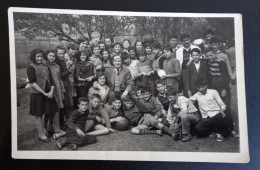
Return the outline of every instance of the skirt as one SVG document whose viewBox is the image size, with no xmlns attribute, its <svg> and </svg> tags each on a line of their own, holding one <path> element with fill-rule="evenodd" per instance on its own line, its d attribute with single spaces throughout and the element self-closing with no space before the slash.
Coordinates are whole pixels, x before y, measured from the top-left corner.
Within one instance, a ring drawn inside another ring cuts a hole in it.
<svg viewBox="0 0 260 170">
<path fill-rule="evenodd" d="M 30 115 L 36 116 L 38 117 L 42 116 L 45 112 L 45 96 L 43 94 L 39 93 L 31 93 L 30 102 Z"/>
</svg>

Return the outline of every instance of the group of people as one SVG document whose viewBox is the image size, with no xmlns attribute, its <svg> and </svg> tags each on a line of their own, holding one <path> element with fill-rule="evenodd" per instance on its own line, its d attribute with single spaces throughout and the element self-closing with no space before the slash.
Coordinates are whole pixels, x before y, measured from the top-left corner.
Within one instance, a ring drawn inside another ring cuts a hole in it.
<svg viewBox="0 0 260 170">
<path fill-rule="evenodd" d="M 186 142 L 192 140 L 193 136 L 204 137 L 211 136 L 222 142 L 224 136 L 237 135 L 233 128 L 233 119 L 230 111 L 231 99 L 230 87 L 235 81 L 235 53 L 234 42 L 226 45 L 216 36 L 212 30 L 206 30 L 204 39 L 198 39 L 192 42 L 189 34 L 185 33 L 180 35 L 180 44 L 178 35 L 171 35 L 168 42 L 164 45 L 153 39 L 137 40 L 133 47 L 127 38 L 122 43 L 118 42 L 113 43 L 113 39 L 108 37 L 97 43 L 91 43 L 87 37 L 80 37 L 76 43 L 70 43 L 65 47 L 57 46 L 55 50 L 44 51 L 40 49 L 33 49 L 30 55 L 32 63 L 27 69 L 28 80 L 31 85 L 30 114 L 35 117 L 35 122 L 39 135 L 39 141 L 49 142 L 51 133 L 55 140 L 58 148 L 62 149 L 65 145 L 74 150 L 79 146 L 90 144 L 96 142 L 95 136 L 108 134 L 112 132 L 129 130 L 133 134 L 139 135 L 144 134 L 170 135 L 175 140 Z"/>
</svg>

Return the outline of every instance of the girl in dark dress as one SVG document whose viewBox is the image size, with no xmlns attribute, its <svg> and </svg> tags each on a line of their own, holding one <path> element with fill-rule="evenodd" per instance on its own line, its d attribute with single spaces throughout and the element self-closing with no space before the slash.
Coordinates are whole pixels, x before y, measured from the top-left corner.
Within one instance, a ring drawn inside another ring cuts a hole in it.
<svg viewBox="0 0 260 170">
<path fill-rule="evenodd" d="M 46 65 L 42 63 L 43 59 L 44 53 L 41 49 L 33 49 L 30 55 L 30 60 L 34 61 L 33 62 L 27 69 L 27 73 L 29 81 L 32 87 L 31 89 L 30 108 L 30 115 L 35 116 L 35 122 L 38 132 L 38 136 L 40 141 L 48 142 L 50 141 L 46 135 L 46 129 L 44 128 L 43 121 L 43 115 L 46 114 L 51 114 L 53 109 L 51 105 L 48 105 L 48 99 L 52 99 L 53 97 L 54 90 L 54 86 L 51 86 L 52 83 L 49 69 Z"/>
</svg>

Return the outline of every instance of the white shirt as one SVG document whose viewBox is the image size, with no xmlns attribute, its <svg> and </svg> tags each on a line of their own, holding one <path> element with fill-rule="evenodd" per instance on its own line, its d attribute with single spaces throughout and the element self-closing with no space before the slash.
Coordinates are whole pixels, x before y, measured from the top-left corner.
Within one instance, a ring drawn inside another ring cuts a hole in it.
<svg viewBox="0 0 260 170">
<path fill-rule="evenodd" d="M 192 101 L 198 101 L 199 108 L 202 116 L 202 118 L 213 117 L 217 114 L 220 113 L 220 110 L 224 111 L 226 110 L 226 106 L 221 99 L 218 92 L 215 90 L 211 89 L 207 89 L 206 93 L 204 94 L 200 94 L 202 93 L 198 92 L 191 97 L 189 99 Z"/>
<path fill-rule="evenodd" d="M 135 77 L 139 72 L 138 68 L 137 67 L 137 63 L 140 61 L 138 60 L 132 60 L 132 62 L 127 66 L 125 67 L 128 68 L 130 72 L 133 79 L 135 78 Z"/>
<path fill-rule="evenodd" d="M 195 67 L 198 73 L 200 66 L 200 60 L 198 63 L 194 62 Z"/>
</svg>

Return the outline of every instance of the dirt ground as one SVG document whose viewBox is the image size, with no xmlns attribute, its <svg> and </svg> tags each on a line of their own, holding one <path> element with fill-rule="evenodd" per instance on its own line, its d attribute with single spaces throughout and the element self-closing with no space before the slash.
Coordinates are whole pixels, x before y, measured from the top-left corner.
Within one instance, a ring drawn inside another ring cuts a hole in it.
<svg viewBox="0 0 260 170">
<path fill-rule="evenodd" d="M 112 134 L 97 137 L 98 142 L 94 144 L 79 148 L 77 150 L 102 151 L 153 151 L 194 152 L 239 152 L 239 139 L 225 138 L 223 142 L 218 142 L 213 138 L 200 138 L 194 137 L 192 141 L 186 143 L 179 141 L 173 141 L 172 138 L 167 135 L 160 136 L 156 135 L 132 135 L 128 129 L 128 131 L 111 133 Z M 20 105 L 18 107 L 18 111 L 17 115 L 18 121 L 17 127 L 18 131 L 18 150 L 57 150 L 55 143 L 56 143 L 52 138 L 50 143 L 46 143 L 40 142 L 37 137 L 37 132 L 36 127 L 34 123 L 34 117 L 29 115 L 29 109 L 30 89 L 17 89 L 17 100 Z M 232 89 L 232 107 L 231 105 L 234 121 L 236 124 L 235 129 L 238 130 L 238 122 L 237 107 L 236 86 L 233 86 Z M 17 69 L 17 77 L 22 77 L 26 78 L 26 69 Z M 17 78 L 17 85 L 19 86 L 24 80 Z M 64 150 L 68 150 L 65 147 Z"/>
</svg>

